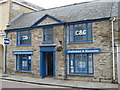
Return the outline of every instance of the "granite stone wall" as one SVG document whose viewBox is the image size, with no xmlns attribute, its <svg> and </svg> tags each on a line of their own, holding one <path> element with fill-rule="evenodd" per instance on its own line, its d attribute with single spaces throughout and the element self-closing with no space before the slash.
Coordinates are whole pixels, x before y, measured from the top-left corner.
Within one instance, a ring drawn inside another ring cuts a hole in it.
<svg viewBox="0 0 120 90">
<path fill-rule="evenodd" d="M 8 38 L 12 39 L 11 40 L 11 44 L 7 46 L 7 72 L 13 74 L 27 75 L 36 77 L 40 77 L 40 47 L 38 46 L 43 45 L 50 45 L 54 44 L 58 45 L 58 41 L 62 41 L 62 48 L 63 46 L 63 34 L 64 26 L 54 26 L 54 42 L 48 43 L 43 42 L 42 35 L 42 28 L 38 28 L 33 30 L 31 30 L 32 34 L 32 45 L 30 46 L 16 46 L 16 32 L 12 32 L 8 34 Z M 108 20 L 109 21 L 93 22 L 93 35 L 94 39 L 93 42 L 72 43 L 68 43 L 68 39 L 67 42 L 67 49 L 97 49 L 97 48 L 101 49 L 101 53 L 94 54 L 94 75 L 90 76 L 86 75 L 87 76 L 81 75 L 68 75 L 67 77 L 68 79 L 77 80 L 88 81 L 105 82 L 112 82 L 112 50 L 111 27 L 111 22 Z M 22 72 L 16 72 L 16 55 L 12 55 L 12 51 L 34 51 L 34 53 L 32 56 L 32 70 L 30 73 Z M 56 50 L 56 78 L 63 79 L 65 67 L 64 59 L 64 55 L 63 50 L 61 52 L 57 52 Z"/>
</svg>

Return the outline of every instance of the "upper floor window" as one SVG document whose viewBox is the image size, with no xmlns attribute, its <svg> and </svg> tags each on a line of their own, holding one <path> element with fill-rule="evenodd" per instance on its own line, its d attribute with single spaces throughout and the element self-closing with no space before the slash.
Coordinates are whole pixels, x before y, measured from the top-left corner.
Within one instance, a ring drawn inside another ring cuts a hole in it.
<svg viewBox="0 0 120 90">
<path fill-rule="evenodd" d="M 43 42 L 53 42 L 53 38 L 54 32 L 53 31 L 53 27 L 45 27 L 47 28 L 43 28 Z"/>
<path fill-rule="evenodd" d="M 31 45 L 31 31 L 18 31 L 17 34 L 17 45 Z"/>
<path fill-rule="evenodd" d="M 86 24 L 82 24 L 70 25 L 69 28 L 69 42 L 88 42 L 93 40 L 92 31 L 92 23 L 84 23 Z"/>
</svg>

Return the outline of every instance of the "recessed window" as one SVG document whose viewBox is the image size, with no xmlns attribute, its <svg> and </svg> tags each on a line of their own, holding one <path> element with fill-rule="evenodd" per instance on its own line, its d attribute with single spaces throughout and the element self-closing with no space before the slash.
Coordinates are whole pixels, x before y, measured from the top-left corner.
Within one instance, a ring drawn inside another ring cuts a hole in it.
<svg viewBox="0 0 120 90">
<path fill-rule="evenodd" d="M 53 27 L 45 27 L 47 28 L 43 28 L 43 42 L 53 42 L 53 35 L 54 35 L 53 31 Z"/>
<path fill-rule="evenodd" d="M 86 24 L 82 24 L 70 25 L 69 28 L 69 42 L 87 42 L 92 41 L 93 37 L 92 39 L 92 23 L 84 23 Z"/>
<path fill-rule="evenodd" d="M 93 60 L 93 54 L 69 54 L 69 73 L 72 74 L 86 74 L 93 75 L 94 72 L 93 69 L 94 71 L 93 67 L 94 69 Z"/>
<path fill-rule="evenodd" d="M 16 58 L 17 59 L 16 63 L 16 67 L 17 71 L 31 71 L 31 55 L 17 55 Z"/>
<path fill-rule="evenodd" d="M 31 45 L 31 31 L 18 31 L 17 34 L 17 45 Z"/>
</svg>

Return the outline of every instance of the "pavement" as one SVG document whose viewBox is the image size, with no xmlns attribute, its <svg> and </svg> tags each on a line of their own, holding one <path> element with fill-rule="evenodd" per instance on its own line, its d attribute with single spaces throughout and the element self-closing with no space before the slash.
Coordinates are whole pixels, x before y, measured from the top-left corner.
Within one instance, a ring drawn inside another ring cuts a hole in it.
<svg viewBox="0 0 120 90">
<path fill-rule="evenodd" d="M 43 78 L 45 79 L 40 78 L 36 78 L 28 76 L 17 75 L 3 74 L 1 75 L 0 73 L 0 79 L 14 81 L 27 83 L 36 84 L 43 85 L 58 86 L 62 87 L 75 88 L 86 89 L 90 90 L 88 89 L 95 89 L 95 90 L 99 89 L 97 90 L 101 89 L 105 89 L 110 90 L 108 89 L 115 90 L 113 89 L 118 90 L 120 89 L 118 89 L 119 85 L 117 84 L 107 83 L 95 82 L 91 82 L 79 81 L 67 80 L 63 80 L 52 78 Z"/>
</svg>

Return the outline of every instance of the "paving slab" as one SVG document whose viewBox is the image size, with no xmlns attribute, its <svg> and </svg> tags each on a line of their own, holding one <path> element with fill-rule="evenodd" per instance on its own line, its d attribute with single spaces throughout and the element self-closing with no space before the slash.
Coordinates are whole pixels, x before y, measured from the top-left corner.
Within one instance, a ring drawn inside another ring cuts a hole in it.
<svg viewBox="0 0 120 90">
<path fill-rule="evenodd" d="M 50 85 L 59 86 L 66 87 L 77 88 L 90 89 L 94 89 L 109 88 L 107 89 L 113 88 L 117 88 L 120 86 L 117 84 L 107 83 L 95 82 L 91 82 L 79 81 L 67 80 L 63 80 L 52 78 L 43 78 L 45 79 L 39 78 L 30 77 L 18 75 L 7 75 L 5 74 L 0 77 L 1 79 L 10 80 L 22 82 L 31 83 L 45 85 Z"/>
</svg>

